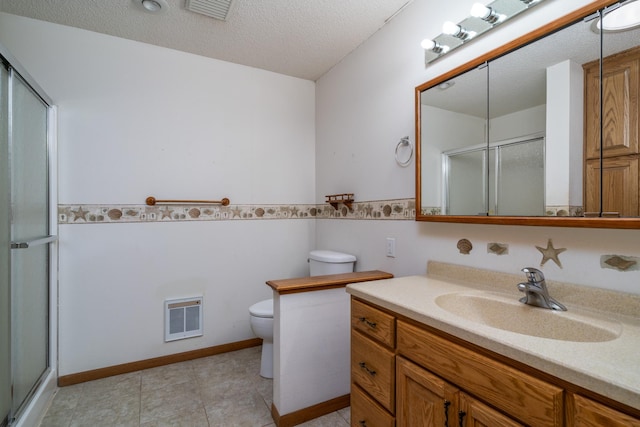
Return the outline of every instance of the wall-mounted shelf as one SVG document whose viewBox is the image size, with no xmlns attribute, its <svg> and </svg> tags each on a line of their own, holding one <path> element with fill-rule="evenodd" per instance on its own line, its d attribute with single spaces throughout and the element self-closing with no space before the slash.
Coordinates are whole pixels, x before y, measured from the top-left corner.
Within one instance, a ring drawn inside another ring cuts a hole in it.
<svg viewBox="0 0 640 427">
<path fill-rule="evenodd" d="M 333 208 L 337 210 L 340 203 L 344 204 L 350 211 L 353 210 L 352 204 L 354 201 L 354 193 L 343 193 L 345 194 L 326 195 L 326 203 L 329 203 Z"/>
</svg>

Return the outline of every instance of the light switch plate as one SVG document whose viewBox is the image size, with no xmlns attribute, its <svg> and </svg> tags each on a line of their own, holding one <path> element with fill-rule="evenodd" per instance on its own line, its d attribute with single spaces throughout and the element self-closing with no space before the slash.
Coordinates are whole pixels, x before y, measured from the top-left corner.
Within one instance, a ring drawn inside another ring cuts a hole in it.
<svg viewBox="0 0 640 427">
<path fill-rule="evenodd" d="M 386 256 L 389 257 L 395 257 L 396 255 L 396 242 L 395 238 L 387 238 L 386 241 Z"/>
</svg>

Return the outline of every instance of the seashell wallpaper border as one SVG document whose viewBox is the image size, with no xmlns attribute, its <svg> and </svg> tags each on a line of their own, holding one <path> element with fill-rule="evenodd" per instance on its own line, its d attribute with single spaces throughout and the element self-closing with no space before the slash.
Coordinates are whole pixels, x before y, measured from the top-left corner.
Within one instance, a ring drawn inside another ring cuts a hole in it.
<svg viewBox="0 0 640 427">
<path fill-rule="evenodd" d="M 329 204 L 258 205 L 231 205 L 227 206 L 215 205 L 172 204 L 151 206 L 143 205 L 94 205 L 62 204 L 58 205 L 58 224 L 65 224 L 155 222 L 257 220 L 280 219 L 344 219 L 367 220 L 415 220 L 415 200 L 411 198 L 390 200 L 354 202 L 351 210 L 341 204 L 335 209 Z"/>
<path fill-rule="evenodd" d="M 580 217 L 584 216 L 584 210 L 582 206 L 571 206 L 565 205 L 559 206 L 553 205 L 545 206 L 545 216 Z M 442 215 L 442 209 L 439 207 L 423 207 L 421 211 L 423 215 Z"/>
</svg>

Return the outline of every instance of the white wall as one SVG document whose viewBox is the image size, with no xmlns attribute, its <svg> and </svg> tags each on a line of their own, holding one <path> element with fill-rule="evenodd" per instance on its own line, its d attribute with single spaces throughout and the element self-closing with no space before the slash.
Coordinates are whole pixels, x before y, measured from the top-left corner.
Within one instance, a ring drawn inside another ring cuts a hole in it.
<svg viewBox="0 0 640 427">
<path fill-rule="evenodd" d="M 515 138 L 518 138 L 546 131 L 546 105 L 540 105 L 491 119 L 490 122 L 490 142 L 497 142 Z"/>
<path fill-rule="evenodd" d="M 218 199 L 229 196 L 232 204 L 302 204 L 315 202 L 315 98 L 313 82 L 81 30 L 0 13 L 0 39 L 59 106 L 59 203 L 68 205 L 101 204 L 143 205 L 147 195 L 170 199 Z M 259 220 L 164 222 L 116 224 L 81 224 L 82 220 L 60 225 L 59 296 L 59 362 L 61 375 L 252 338 L 249 322 L 248 306 L 272 295 L 264 281 L 307 275 L 307 252 L 314 247 L 314 219 L 286 220 Z M 204 294 L 204 337 L 164 343 L 163 299 Z"/>
<path fill-rule="evenodd" d="M 415 186 L 413 168 L 401 168 L 394 161 L 393 150 L 401 135 L 414 135 L 414 87 L 571 11 L 588 4 L 587 0 L 546 1 L 530 11 L 428 66 L 424 66 L 420 40 L 437 35 L 444 20 L 459 21 L 467 15 L 473 1 L 441 2 L 435 8 L 430 0 L 415 0 L 403 12 L 317 82 L 317 152 L 317 197 L 349 188 L 357 200 L 413 197 Z M 546 247 L 548 237 L 556 247 L 568 249 L 560 255 L 563 269 L 548 261 L 542 270 L 551 279 L 640 293 L 640 271 L 623 272 L 600 268 L 600 256 L 606 254 L 640 256 L 640 230 L 619 230 L 425 223 L 406 221 L 378 221 L 318 220 L 317 231 L 318 246 L 330 246 L 358 256 L 357 269 L 361 271 L 374 268 L 386 270 L 398 276 L 425 273 L 428 259 L 516 273 L 524 266 L 539 266 L 542 256 L 535 246 Z M 502 257 L 487 253 L 486 246 L 490 242 L 509 243 L 509 254 Z M 455 245 L 459 238 L 469 238 L 475 247 L 470 255 L 460 255 Z M 385 237 L 396 237 L 397 258 L 385 258 Z"/>
<path fill-rule="evenodd" d="M 583 142 L 584 90 L 584 73 L 581 65 L 568 60 L 552 66 L 547 69 L 547 100 L 549 107 L 547 114 L 547 165 L 552 167 L 546 167 L 547 179 L 547 205 L 565 205 L 582 206 L 583 158 L 584 146 Z"/>
<path fill-rule="evenodd" d="M 474 116 L 462 114 L 422 104 L 421 110 L 423 113 L 421 119 L 422 129 L 429 129 L 429 144 L 423 144 L 421 154 L 430 161 L 423 163 L 422 184 L 423 192 L 422 205 L 428 207 L 442 207 L 444 213 L 444 204 L 442 198 L 443 189 L 442 158 L 443 152 L 469 146 L 482 144 L 485 131 L 485 120 Z"/>
</svg>

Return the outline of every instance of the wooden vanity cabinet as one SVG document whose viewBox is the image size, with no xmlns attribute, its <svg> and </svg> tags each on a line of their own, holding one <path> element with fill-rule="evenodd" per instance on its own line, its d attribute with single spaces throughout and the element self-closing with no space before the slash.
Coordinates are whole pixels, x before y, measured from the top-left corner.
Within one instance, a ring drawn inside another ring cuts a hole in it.
<svg viewBox="0 0 640 427">
<path fill-rule="evenodd" d="M 537 378 L 532 370 L 516 368 L 517 363 L 510 364 L 508 360 L 498 361 L 487 352 L 477 351 L 461 342 L 455 342 L 412 321 L 396 319 L 394 315 L 352 298 L 352 347 L 351 426 L 356 427 L 415 427 L 426 426 L 473 427 L 513 427 L 522 426 L 551 427 L 640 427 L 640 419 L 619 411 L 599 402 L 575 393 L 576 389 L 566 384 L 562 386 Z"/>
</svg>

